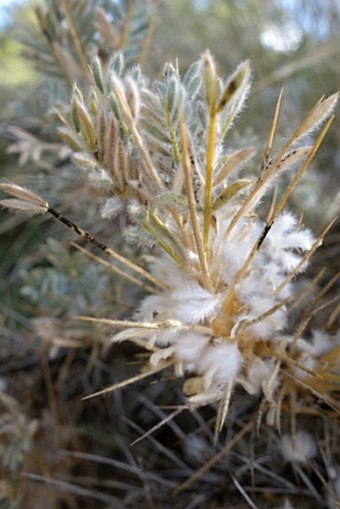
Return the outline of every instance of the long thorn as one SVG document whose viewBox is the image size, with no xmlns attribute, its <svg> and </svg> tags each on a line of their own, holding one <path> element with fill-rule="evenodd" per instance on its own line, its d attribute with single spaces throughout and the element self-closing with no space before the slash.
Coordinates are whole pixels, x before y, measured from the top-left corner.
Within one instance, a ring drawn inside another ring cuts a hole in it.
<svg viewBox="0 0 340 509">
<path fill-rule="evenodd" d="M 139 280 L 133 276 L 125 272 L 103 259 L 95 255 L 91 252 L 79 245 L 74 242 L 70 242 L 72 246 L 80 251 L 88 257 L 94 260 L 106 268 L 110 271 L 120 276 L 130 282 L 142 288 L 150 293 L 155 294 L 159 293 L 154 288 L 148 285 L 142 281 Z"/>
<path fill-rule="evenodd" d="M 102 395 L 103 395 L 121 388 L 123 388 L 135 382 L 153 375 L 154 374 L 165 369 L 173 364 L 173 361 L 169 361 L 161 366 L 149 371 L 144 372 L 130 378 L 121 382 L 114 384 L 102 390 L 89 395 L 82 398 L 83 401 Z"/>
<path fill-rule="evenodd" d="M 85 230 L 79 227 L 74 223 L 65 217 L 55 210 L 50 207 L 46 210 L 57 219 L 80 236 L 80 237 L 94 245 L 110 256 L 123 264 L 141 275 L 159 287 L 163 289 L 167 289 L 167 287 L 143 268 L 120 255 L 116 251 L 102 243 L 92 236 Z"/>
<path fill-rule="evenodd" d="M 271 151 L 272 146 L 275 132 L 277 127 L 279 113 L 281 105 L 284 89 L 285 88 L 281 88 L 281 89 L 276 105 L 273 119 L 271 129 L 269 134 L 267 143 L 263 153 L 262 159 L 261 170 L 262 171 L 268 161 L 269 155 Z"/>
</svg>

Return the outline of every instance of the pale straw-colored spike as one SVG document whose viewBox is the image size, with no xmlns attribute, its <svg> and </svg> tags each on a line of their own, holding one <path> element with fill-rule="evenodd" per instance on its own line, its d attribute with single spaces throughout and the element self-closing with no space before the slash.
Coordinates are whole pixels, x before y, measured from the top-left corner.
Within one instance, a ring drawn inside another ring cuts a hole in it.
<svg viewBox="0 0 340 509">
<path fill-rule="evenodd" d="M 263 153 L 262 159 L 261 170 L 264 168 L 268 161 L 269 157 L 272 147 L 274 137 L 277 127 L 278 119 L 283 96 L 284 88 L 282 88 L 279 95 L 276 105 L 273 119 L 266 146 Z"/>
<path fill-rule="evenodd" d="M 289 346 L 289 351 L 292 351 L 295 347 L 297 342 L 301 337 L 303 333 L 306 329 L 312 317 L 310 314 L 308 317 L 301 321 L 294 332 L 292 339 Z"/>
<path fill-rule="evenodd" d="M 301 168 L 287 188 L 284 196 L 286 200 L 292 191 L 304 172 L 307 168 L 316 151 L 317 150 L 309 147 L 300 147 L 284 158 L 277 161 L 276 157 L 271 166 L 268 165 L 254 184 L 251 190 L 239 209 L 234 215 L 223 237 L 223 241 L 225 241 L 227 237 L 241 218 L 248 214 L 262 196 L 271 180 L 278 171 L 287 169 L 302 158 L 307 157 Z M 284 205 L 283 201 L 277 204 L 270 220 L 271 224 Z M 265 239 L 260 236 L 261 242 Z M 267 224 L 265 228 L 269 228 Z"/>
<path fill-rule="evenodd" d="M 272 350 L 272 355 L 277 358 L 284 363 L 291 365 L 316 379 L 322 379 L 323 377 L 313 370 L 301 364 L 290 356 L 278 351 L 279 350 Z"/>
<path fill-rule="evenodd" d="M 128 340 L 133 342 L 142 341 L 144 344 L 144 348 L 151 351 L 158 352 L 160 348 L 154 348 L 152 344 L 146 341 L 145 339 L 150 333 L 148 329 L 144 328 L 128 328 L 110 337 L 110 342 L 115 343 L 122 342 Z"/>
<path fill-rule="evenodd" d="M 223 394 L 218 407 L 216 421 L 215 425 L 214 440 L 214 445 L 217 445 L 219 435 L 224 425 L 228 412 L 231 399 L 232 392 L 234 385 L 234 381 L 230 379 L 227 383 L 223 392 Z"/>
<path fill-rule="evenodd" d="M 184 176 L 183 165 L 179 165 L 175 171 L 174 177 L 173 179 L 172 190 L 177 193 L 181 193 L 182 191 L 183 186 L 184 182 Z"/>
<path fill-rule="evenodd" d="M 115 343 L 126 341 L 129 341 L 146 350 L 155 354 L 159 353 L 159 352 L 165 350 L 160 348 L 153 344 L 144 337 L 148 334 L 145 329 L 131 329 L 131 328 L 120 332 L 120 333 L 116 334 L 110 338 L 110 342 Z"/>
<path fill-rule="evenodd" d="M 305 118 L 298 128 L 295 132 L 295 140 L 296 140 L 308 134 L 317 129 L 320 124 L 331 114 L 334 109 L 339 97 L 339 93 L 338 92 L 326 98 L 322 98 Z"/>
<path fill-rule="evenodd" d="M 239 271 L 236 278 L 238 282 L 244 277 L 251 262 L 260 248 L 264 240 L 279 214 L 283 209 L 289 197 L 309 165 L 320 145 L 331 124 L 335 117 L 331 117 L 326 124 L 312 147 L 307 158 L 295 175 L 271 213 L 261 233 L 249 254 L 243 266 Z M 247 208 L 245 204 L 248 200 L 247 198 L 239 210 L 234 216 L 224 235 L 224 240 L 238 221 L 246 212 Z M 304 264 L 314 252 L 318 245 L 316 245 L 315 248 L 307 258 L 303 258 Z M 278 289 L 276 289 L 274 295 L 278 295 Z M 295 271 L 293 275 L 289 280 L 290 281 L 296 273 Z M 301 264 L 297 270 L 299 270 L 302 266 Z"/>
<path fill-rule="evenodd" d="M 266 400 L 270 403 L 274 402 L 273 401 L 273 394 L 275 386 L 275 383 L 279 374 L 281 366 L 281 362 L 279 361 L 278 361 L 275 366 L 271 375 L 267 383 L 263 385 L 263 390 Z"/>
<path fill-rule="evenodd" d="M 146 438 L 165 425 L 165 424 L 173 419 L 179 414 L 188 409 L 188 406 L 181 406 L 181 407 L 177 409 L 173 412 L 161 420 L 161 421 L 151 428 L 141 436 L 135 440 L 131 443 L 130 442 L 130 446 L 134 446 L 135 445 Z"/>
<path fill-rule="evenodd" d="M 258 509 L 258 507 L 247 493 L 241 484 L 232 472 L 228 472 L 236 488 L 241 495 L 244 499 L 249 507 L 252 509 Z"/>
<path fill-rule="evenodd" d="M 56 41 L 52 44 L 52 49 L 54 57 L 69 83 L 72 84 L 74 83 L 75 79 L 79 79 L 82 75 L 82 72 L 80 67 L 77 63 L 76 59 L 72 57 L 71 53 L 62 47 L 63 46 Z"/>
<path fill-rule="evenodd" d="M 300 305 L 301 303 L 315 287 L 318 282 L 324 274 L 326 270 L 325 266 L 319 272 L 309 283 L 306 287 L 300 294 L 301 295 L 295 296 L 295 297 L 294 301 L 287 307 L 287 313 L 289 313 Z M 305 311 L 306 307 L 304 310 Z"/>
<path fill-rule="evenodd" d="M 83 401 L 96 397 L 110 393 L 121 388 L 125 388 L 125 387 L 159 372 L 173 365 L 174 361 L 165 362 L 160 366 L 151 370 L 146 371 L 139 374 L 123 381 L 112 385 L 104 389 L 89 395 L 82 398 Z"/>
<path fill-rule="evenodd" d="M 65 217 L 55 210 L 49 206 L 48 212 L 59 221 L 65 225 L 73 231 L 82 238 L 87 241 L 91 243 L 108 255 L 116 260 L 120 262 L 127 267 L 141 275 L 157 286 L 163 289 L 168 289 L 165 285 L 154 276 L 142 267 L 129 260 L 115 251 L 115 250 L 107 246 L 100 242 L 86 231 Z"/>
<path fill-rule="evenodd" d="M 333 111 L 338 98 L 338 92 L 325 100 L 323 95 L 316 104 L 299 125 L 281 149 L 275 159 L 275 162 L 280 161 L 285 155 L 292 145 L 295 144 L 298 139 L 309 133 L 316 128 L 331 115 L 332 111 Z M 329 128 L 332 120 L 328 118 L 327 127 L 323 129 L 321 140 Z M 266 173 L 272 175 L 275 168 L 274 163 L 272 169 L 267 169 Z M 318 118 L 317 122 L 314 121 Z"/>
<path fill-rule="evenodd" d="M 110 271 L 120 276 L 130 282 L 142 288 L 150 293 L 155 294 L 159 294 L 155 288 L 150 286 L 142 281 L 139 280 L 133 276 L 123 271 L 117 267 L 97 256 L 81 246 L 73 242 L 72 241 L 71 245 L 93 260 L 105 267 Z"/>
<path fill-rule="evenodd" d="M 334 120 L 334 116 L 331 116 L 327 122 L 312 146 L 306 159 L 295 175 L 291 182 L 290 182 L 275 208 L 274 212 L 271 218 L 271 222 L 272 224 L 279 214 L 283 209 L 289 197 L 295 188 L 304 173 L 307 169 L 310 163 L 314 157 L 322 142 L 331 125 Z"/>
<path fill-rule="evenodd" d="M 277 202 L 278 188 L 276 185 L 275 188 L 273 190 L 271 198 L 271 202 L 269 208 L 266 219 L 266 224 L 269 224 L 274 213 L 275 207 Z"/>
<path fill-rule="evenodd" d="M 124 320 L 118 320 L 92 317 L 88 316 L 78 315 L 73 318 L 78 320 L 101 324 L 107 325 L 111 325 L 112 327 L 121 328 L 131 327 L 132 328 L 141 328 L 153 330 L 176 329 L 186 331 L 190 331 L 205 334 L 211 334 L 212 332 L 211 328 L 207 326 L 199 325 L 190 325 L 184 324 L 177 320 L 168 320 L 161 322 L 157 323 L 151 322 L 143 322 Z"/>
<path fill-rule="evenodd" d="M 276 170 L 275 164 L 273 164 L 271 168 L 268 169 L 260 175 L 260 177 L 254 185 L 252 190 L 232 219 L 228 227 L 225 232 L 223 239 L 225 241 L 240 219 L 245 216 L 256 202 L 264 187 L 272 177 Z M 309 165 L 331 125 L 335 116 L 331 116 L 324 127 L 316 140 L 305 161 L 294 177 L 284 193 L 276 207 L 274 216 L 271 220 L 272 224 L 275 218 L 282 209 L 291 193 L 296 186 L 299 180 Z M 275 160 L 281 160 L 292 142 L 285 145 L 286 149 L 281 150 Z"/>
<path fill-rule="evenodd" d="M 92 317 L 88 316 L 78 315 L 74 318 L 82 321 L 92 322 L 98 324 L 109 325 L 116 328 L 141 328 L 146 329 L 157 330 L 162 328 L 179 327 L 181 324 L 181 322 L 175 321 L 169 321 L 160 323 L 146 322 L 141 322 L 125 320 L 120 320 L 101 318 Z"/>
<path fill-rule="evenodd" d="M 315 306 L 320 300 L 330 289 L 338 280 L 340 275 L 340 272 L 338 272 L 326 283 L 328 284 L 323 285 L 321 288 L 314 297 L 308 304 L 304 309 L 304 315 L 307 315 Z"/>
<path fill-rule="evenodd" d="M 331 312 L 325 323 L 325 330 L 329 330 L 335 322 L 340 314 L 340 302 Z"/>
<path fill-rule="evenodd" d="M 314 309 L 311 315 L 314 316 L 321 311 L 325 309 L 330 306 L 336 302 L 340 299 L 340 296 L 338 295 L 336 296 Z"/>
<path fill-rule="evenodd" d="M 255 325 L 259 323 L 270 316 L 276 312 L 281 308 L 287 304 L 292 297 L 288 296 L 264 312 L 260 315 L 253 319 L 249 320 L 241 320 L 238 324 L 237 331 L 241 330 L 250 326 Z M 234 337 L 236 332 L 233 327 L 231 334 L 233 338 Z"/>
</svg>

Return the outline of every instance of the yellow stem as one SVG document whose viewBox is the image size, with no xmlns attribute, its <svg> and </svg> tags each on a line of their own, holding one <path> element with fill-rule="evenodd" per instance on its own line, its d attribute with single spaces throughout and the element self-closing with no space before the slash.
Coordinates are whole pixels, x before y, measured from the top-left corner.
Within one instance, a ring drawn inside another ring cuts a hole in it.
<svg viewBox="0 0 340 509">
<path fill-rule="evenodd" d="M 180 124 L 182 148 L 182 159 L 185 181 L 186 192 L 190 214 L 192 229 L 195 240 L 198 255 L 200 262 L 203 277 L 203 281 L 207 289 L 211 289 L 211 283 L 209 278 L 207 261 L 204 249 L 197 215 L 196 206 L 190 171 L 190 164 L 188 154 L 188 146 L 186 128 L 183 117 L 182 115 L 180 119 Z"/>
</svg>

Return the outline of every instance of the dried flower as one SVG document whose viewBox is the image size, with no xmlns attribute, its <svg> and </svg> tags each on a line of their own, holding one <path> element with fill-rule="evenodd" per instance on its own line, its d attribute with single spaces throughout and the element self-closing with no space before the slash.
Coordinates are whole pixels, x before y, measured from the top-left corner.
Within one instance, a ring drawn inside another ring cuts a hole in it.
<svg viewBox="0 0 340 509">
<path fill-rule="evenodd" d="M 310 459 L 315 458 L 317 451 L 316 444 L 314 438 L 309 433 L 302 431 L 296 432 L 296 436 L 292 437 L 288 435 L 283 435 L 281 441 L 281 451 L 286 461 L 291 462 L 306 463 Z"/>
</svg>

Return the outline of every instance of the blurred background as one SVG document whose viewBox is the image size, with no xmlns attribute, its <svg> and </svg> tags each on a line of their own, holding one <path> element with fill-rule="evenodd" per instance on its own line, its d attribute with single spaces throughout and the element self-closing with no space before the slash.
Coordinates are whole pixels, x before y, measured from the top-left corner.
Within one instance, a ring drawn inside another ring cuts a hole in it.
<svg viewBox="0 0 340 509">
<path fill-rule="evenodd" d="M 111 275 L 105 268 L 70 246 L 73 235 L 43 216 L 29 219 L 0 210 L 0 456 L 2 460 L 0 508 L 153 507 L 224 507 L 225 484 L 220 470 L 211 471 L 199 500 L 191 494 L 175 498 L 168 506 L 167 493 L 211 454 L 209 428 L 204 425 L 214 415 L 209 410 L 176 418 L 156 439 L 130 449 L 129 443 L 165 416 L 161 407 L 181 402 L 180 390 L 172 380 L 166 380 L 167 394 L 161 379 L 85 404 L 79 398 L 138 371 L 138 355 L 136 365 L 131 365 L 128 347 L 107 348 L 105 341 L 110 331 L 73 322 L 72 317 L 77 314 L 113 317 L 129 317 L 141 294 Z M 285 139 L 320 97 L 340 89 L 340 2 L 336 0 L 250 0 L 96 1 L 72 0 L 36 2 L 14 0 L 0 2 L 0 176 L 41 193 L 56 208 L 124 255 L 138 259 L 140 252 L 122 242 L 123 216 L 109 222 L 100 216 L 106 193 L 95 186 L 71 161 L 69 152 L 56 132 L 60 122 L 54 108 L 67 113 L 74 81 L 86 89 L 86 65 L 97 52 L 104 62 L 115 48 L 123 49 L 131 63 L 139 62 L 150 79 L 160 76 L 164 62 L 173 61 L 183 73 L 208 47 L 217 63 L 221 77 L 231 73 L 240 61 L 250 59 L 253 72 L 253 83 L 246 110 L 242 113 L 228 141 L 234 148 L 255 145 L 261 155 L 281 87 L 285 89 L 277 137 Z M 340 122 L 337 117 L 314 162 L 293 195 L 289 206 L 318 234 L 339 211 Z M 338 269 L 340 231 L 337 224 L 328 235 L 324 248 L 316 255 L 312 272 L 326 265 L 329 280 Z M 278 507 L 286 502 L 284 489 L 273 499 L 268 488 L 258 499 L 259 507 Z M 83 44 L 85 62 L 81 62 L 70 37 L 71 18 Z M 249 507 L 233 486 L 227 494 L 234 507 Z M 296 507 L 315 507 L 315 500 L 288 490 L 298 501 Z M 204 431 L 202 439 L 189 434 L 200 425 Z M 260 455 L 269 447 L 258 440 L 256 447 Z M 280 470 L 280 460 L 274 457 L 274 465 Z"/>
</svg>

